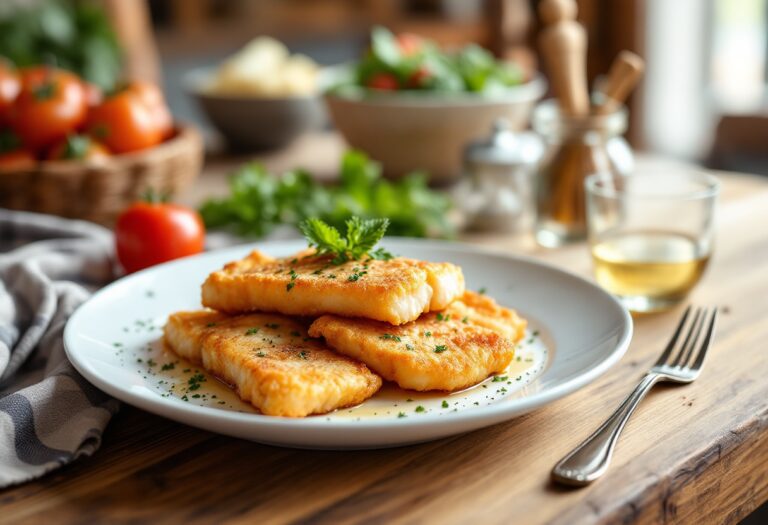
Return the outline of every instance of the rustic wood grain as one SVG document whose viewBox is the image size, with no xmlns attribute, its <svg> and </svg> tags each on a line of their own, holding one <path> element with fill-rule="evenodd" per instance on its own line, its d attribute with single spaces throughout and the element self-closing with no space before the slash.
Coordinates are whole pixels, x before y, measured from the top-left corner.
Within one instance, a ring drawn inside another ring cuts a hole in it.
<svg viewBox="0 0 768 525">
<path fill-rule="evenodd" d="M 691 385 L 660 387 L 652 392 L 629 423 L 617 449 L 612 468 L 602 480 L 584 489 L 562 489 L 549 483 L 549 471 L 555 461 L 592 431 L 616 406 L 655 359 L 680 316 L 681 308 L 665 314 L 637 318 L 634 341 L 625 357 L 603 377 L 586 388 L 536 412 L 490 428 L 426 444 L 387 450 L 344 452 L 288 450 L 215 435 L 161 419 L 126 406 L 107 429 L 102 448 L 92 457 L 75 463 L 40 480 L 0 492 L 0 522 L 120 523 L 149 521 L 159 523 L 527 523 L 736 523 L 768 498 L 768 317 L 768 182 L 747 176 L 721 175 L 724 185 L 716 252 L 706 276 L 694 292 L 691 302 L 724 306 L 714 345 L 700 379 Z M 531 254 L 575 272 L 589 276 L 590 262 L 584 245 L 548 252 L 522 239 L 483 237 L 467 239 L 508 251 Z"/>
</svg>

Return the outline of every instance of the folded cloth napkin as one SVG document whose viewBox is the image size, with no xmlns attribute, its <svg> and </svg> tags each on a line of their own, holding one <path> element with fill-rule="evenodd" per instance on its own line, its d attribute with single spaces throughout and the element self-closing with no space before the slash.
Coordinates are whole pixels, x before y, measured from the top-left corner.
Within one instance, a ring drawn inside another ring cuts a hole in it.
<svg viewBox="0 0 768 525">
<path fill-rule="evenodd" d="M 112 238 L 110 231 L 94 224 L 42 215 L 0 209 L 0 488 L 38 477 L 79 457 L 90 455 L 99 447 L 103 431 L 119 404 L 89 384 L 76 372 L 64 353 L 63 332 L 67 319 L 93 290 L 113 279 Z"/>
</svg>

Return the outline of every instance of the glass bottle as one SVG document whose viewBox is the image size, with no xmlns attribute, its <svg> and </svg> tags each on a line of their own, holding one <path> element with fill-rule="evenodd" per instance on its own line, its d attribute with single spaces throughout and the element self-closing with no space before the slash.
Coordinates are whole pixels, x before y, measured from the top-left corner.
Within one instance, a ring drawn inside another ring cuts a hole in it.
<svg viewBox="0 0 768 525">
<path fill-rule="evenodd" d="M 537 194 L 537 217 L 535 231 L 537 241 L 543 246 L 554 247 L 573 241 L 586 239 L 586 216 L 584 182 L 587 176 L 594 173 L 611 173 L 619 175 L 630 173 L 634 166 L 633 154 L 622 134 L 627 130 L 627 114 L 624 108 L 608 115 L 590 115 L 582 117 L 572 117 L 561 113 L 555 100 L 548 100 L 539 104 L 534 110 L 532 122 L 533 128 L 544 140 L 546 150 L 538 169 L 536 178 Z"/>
</svg>

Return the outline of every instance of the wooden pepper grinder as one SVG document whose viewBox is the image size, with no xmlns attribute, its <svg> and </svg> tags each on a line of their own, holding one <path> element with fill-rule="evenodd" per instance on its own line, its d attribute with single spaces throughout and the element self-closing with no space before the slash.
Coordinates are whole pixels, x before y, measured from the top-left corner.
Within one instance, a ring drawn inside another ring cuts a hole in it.
<svg viewBox="0 0 768 525">
<path fill-rule="evenodd" d="M 620 53 L 613 62 L 606 78 L 595 91 L 595 103 L 594 113 L 598 115 L 606 115 L 618 110 L 639 81 L 645 69 L 645 63 L 643 59 L 634 53 L 625 50 Z"/>
<path fill-rule="evenodd" d="M 547 65 L 550 79 L 562 111 L 568 115 L 577 117 L 588 115 L 590 108 L 589 96 L 586 75 L 586 62 L 587 38 L 585 29 L 575 20 L 577 13 L 577 6 L 574 0 L 542 0 L 539 6 L 539 14 L 545 25 L 540 36 L 540 47 Z"/>
</svg>

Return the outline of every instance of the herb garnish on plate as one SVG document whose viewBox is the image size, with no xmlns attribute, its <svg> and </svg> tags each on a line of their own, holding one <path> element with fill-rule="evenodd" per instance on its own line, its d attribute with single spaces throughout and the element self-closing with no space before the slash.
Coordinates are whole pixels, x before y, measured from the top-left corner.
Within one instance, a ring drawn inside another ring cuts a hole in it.
<svg viewBox="0 0 768 525">
<path fill-rule="evenodd" d="M 366 256 L 372 259 L 381 260 L 390 260 L 394 256 L 383 248 L 373 249 L 384 235 L 389 225 L 389 220 L 385 218 L 369 219 L 362 219 L 355 216 L 346 221 L 346 233 L 345 237 L 334 227 L 317 218 L 311 218 L 301 222 L 299 227 L 311 247 L 314 247 L 319 255 L 333 255 L 332 264 L 338 265 L 353 260 L 359 260 Z M 359 279 L 360 272 L 355 272 Z"/>
</svg>

